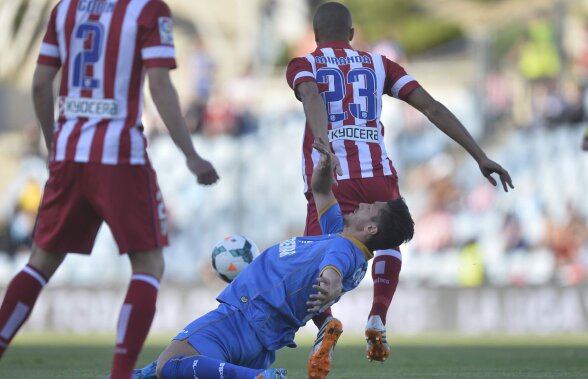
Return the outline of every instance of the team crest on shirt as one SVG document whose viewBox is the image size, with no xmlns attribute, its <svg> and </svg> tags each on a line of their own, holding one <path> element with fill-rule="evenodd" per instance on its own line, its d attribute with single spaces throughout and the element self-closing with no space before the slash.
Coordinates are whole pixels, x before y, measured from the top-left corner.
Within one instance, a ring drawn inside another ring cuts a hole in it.
<svg viewBox="0 0 588 379">
<path fill-rule="evenodd" d="M 364 264 L 354 272 L 353 277 L 352 275 L 353 288 L 357 287 L 364 277 L 367 271 L 367 262 L 364 262 Z"/>
<path fill-rule="evenodd" d="M 173 21 L 171 17 L 158 17 L 159 31 L 161 44 L 168 45 L 174 45 L 173 38 Z"/>
</svg>

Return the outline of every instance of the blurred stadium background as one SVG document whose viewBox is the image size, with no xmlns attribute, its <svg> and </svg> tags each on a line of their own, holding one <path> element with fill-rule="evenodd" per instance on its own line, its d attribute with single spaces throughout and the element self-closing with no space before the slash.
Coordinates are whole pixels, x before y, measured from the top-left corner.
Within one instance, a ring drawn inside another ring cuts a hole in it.
<svg viewBox="0 0 588 379">
<path fill-rule="evenodd" d="M 588 71 L 588 0 L 342 0 L 352 11 L 357 34 L 354 47 L 372 48 L 402 63 L 432 94 L 452 110 L 493 158 L 510 171 L 516 189 L 506 194 L 487 183 L 471 158 L 405 103 L 388 98 L 383 114 L 388 150 L 399 173 L 401 189 L 416 219 L 416 237 L 405 249 L 401 284 L 390 311 L 389 328 L 395 335 L 429 332 L 542 334 L 575 334 L 588 331 L 588 154 L 580 149 L 586 122 Z M 212 188 L 197 187 L 148 99 L 144 119 L 150 143 L 149 151 L 168 209 L 172 244 L 166 251 L 166 272 L 153 331 L 172 334 L 190 320 L 214 306 L 214 297 L 224 284 L 210 270 L 210 248 L 229 232 L 247 235 L 262 248 L 303 231 L 306 207 L 302 189 L 300 154 L 304 121 L 302 110 L 285 81 L 285 67 L 290 58 L 315 49 L 309 17 L 320 0 L 167 0 L 175 19 L 175 35 L 179 68 L 173 75 L 197 148 L 217 166 L 222 180 Z M 0 0 L 0 293 L 29 257 L 30 236 L 46 173 L 43 145 L 32 107 L 30 85 L 37 53 L 53 0 Z M 92 257 L 69 256 L 41 297 L 24 331 L 83 333 L 112 332 L 130 271 L 126 257 L 120 257 L 106 225 L 100 232 Z M 347 296 L 334 308 L 348 331 L 361 333 L 371 304 L 371 279 L 366 277 L 360 288 Z"/>
</svg>

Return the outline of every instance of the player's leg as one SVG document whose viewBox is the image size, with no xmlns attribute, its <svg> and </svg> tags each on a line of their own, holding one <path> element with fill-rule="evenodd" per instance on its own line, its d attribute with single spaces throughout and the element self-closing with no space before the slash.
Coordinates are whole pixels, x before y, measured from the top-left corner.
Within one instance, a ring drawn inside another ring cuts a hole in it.
<svg viewBox="0 0 588 379">
<path fill-rule="evenodd" d="M 178 355 L 167 360 L 159 372 L 157 378 L 162 379 L 190 379 L 194 378 L 205 379 L 232 378 L 237 379 L 286 379 L 287 370 L 283 369 L 269 368 L 264 370 L 254 369 L 236 365 L 216 359 L 201 355 L 192 355 L 186 356 Z M 148 377 L 144 379 L 152 379 Z"/>
<path fill-rule="evenodd" d="M 149 331 L 156 309 L 156 301 L 160 282 L 164 269 L 162 249 L 154 249 L 149 251 L 129 253 L 132 269 L 131 279 L 119 316 L 117 328 L 116 346 L 112 369 L 112 378 L 128 378 L 132 372 Z"/>
<path fill-rule="evenodd" d="M 29 262 L 13 279 L 7 289 L 0 311 L 0 357 L 16 333 L 29 316 L 39 294 L 46 284 L 63 261 L 67 252 L 90 253 L 95 237 L 101 223 L 100 217 L 96 214 L 83 195 L 79 178 L 83 171 L 83 165 L 67 162 L 52 162 L 49 167 L 50 175 L 45 185 L 43 196 L 38 213 L 33 237 L 34 241 Z"/>
<path fill-rule="evenodd" d="M 132 268 L 132 275 L 118 319 L 116 345 L 111 372 L 113 379 L 130 377 L 150 328 L 155 313 L 156 301 L 164 266 L 162 248 L 167 245 L 167 234 L 165 228 L 165 210 L 154 172 L 149 165 L 122 165 L 118 166 L 98 165 L 88 165 L 86 180 L 88 181 L 86 195 L 93 206 L 109 226 L 121 254 L 128 253 Z"/>
<path fill-rule="evenodd" d="M 334 349 L 339 338 L 343 331 L 342 324 L 337 318 L 329 317 L 320 329 L 317 335 L 308 363 L 308 375 L 309 379 L 324 379 L 328 374 L 332 364 Z"/>
<path fill-rule="evenodd" d="M 374 294 L 372 306 L 365 329 L 366 341 L 366 358 L 371 361 L 384 361 L 390 356 L 390 350 L 386 336 L 386 316 L 397 287 L 399 280 L 399 275 L 401 270 L 402 258 L 399 248 L 376 251 L 372 266 L 373 292 Z"/>
<path fill-rule="evenodd" d="M 41 291 L 63 261 L 65 257 L 65 253 L 49 253 L 44 251 L 34 244 L 32 248 L 31 256 L 28 263 L 12 280 L 8 286 L 0 310 L 0 358 L 15 335 L 20 328 L 28 318 L 32 310 Z"/>
<path fill-rule="evenodd" d="M 245 367 L 230 363 L 225 360 L 201 354 L 186 341 L 178 341 L 176 340 L 171 342 L 158 359 L 157 370 L 157 377 L 161 379 L 166 379 L 170 378 L 179 379 L 190 379 L 197 377 L 202 379 L 223 377 L 251 379 L 267 379 L 282 378 L 275 375 L 275 369 L 262 370 Z M 274 376 L 267 376 L 273 371 Z"/>
<path fill-rule="evenodd" d="M 402 263 L 402 255 L 398 246 L 392 249 L 379 250 L 374 253 L 374 259 L 371 272 L 374 285 L 374 294 L 372 306 L 369 317 L 377 317 L 385 326 L 387 313 L 398 284 Z"/>
<path fill-rule="evenodd" d="M 158 378 L 192 378 L 197 377 L 202 379 L 211 378 L 225 377 L 251 379 L 274 379 L 285 378 L 285 370 L 268 368 L 275 358 L 275 353 L 265 349 L 244 317 L 237 309 L 226 304 L 220 304 L 218 308 L 195 320 L 187 326 L 179 333 L 158 358 L 157 369 Z"/>
<path fill-rule="evenodd" d="M 386 337 L 386 317 L 397 287 L 402 263 L 402 255 L 398 246 L 393 248 L 374 252 L 374 258 L 372 264 L 373 296 L 373 301 L 365 331 L 367 344 L 366 349 L 366 358 L 371 361 L 384 361 L 390 356 L 390 350 Z M 399 194 L 396 176 L 388 176 L 367 180 L 361 183 L 368 186 L 365 190 L 369 198 L 375 201 L 383 201 L 398 198 Z"/>
</svg>

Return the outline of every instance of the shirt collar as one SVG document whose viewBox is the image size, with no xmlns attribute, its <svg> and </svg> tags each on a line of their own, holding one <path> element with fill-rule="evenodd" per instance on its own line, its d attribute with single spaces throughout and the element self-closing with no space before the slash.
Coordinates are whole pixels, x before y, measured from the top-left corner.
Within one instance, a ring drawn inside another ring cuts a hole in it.
<svg viewBox="0 0 588 379">
<path fill-rule="evenodd" d="M 374 257 L 373 252 L 372 252 L 366 247 L 364 243 L 353 237 L 349 235 L 341 234 L 341 236 L 351 241 L 364 255 L 367 261 Z"/>
<path fill-rule="evenodd" d="M 351 49 L 352 48 L 349 42 L 347 41 L 328 41 L 317 44 L 317 50 L 324 48 L 347 48 Z"/>
</svg>

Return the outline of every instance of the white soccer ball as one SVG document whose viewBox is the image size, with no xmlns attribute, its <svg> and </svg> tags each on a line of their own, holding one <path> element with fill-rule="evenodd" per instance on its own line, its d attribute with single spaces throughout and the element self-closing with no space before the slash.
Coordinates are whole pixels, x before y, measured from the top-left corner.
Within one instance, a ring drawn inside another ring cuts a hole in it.
<svg viewBox="0 0 588 379">
<path fill-rule="evenodd" d="M 220 278 L 229 283 L 244 269 L 252 262 L 252 260 L 260 254 L 259 250 L 255 243 L 249 239 L 239 234 L 233 234 L 226 237 L 215 245 L 212 252 L 212 266 L 214 270 Z"/>
</svg>

